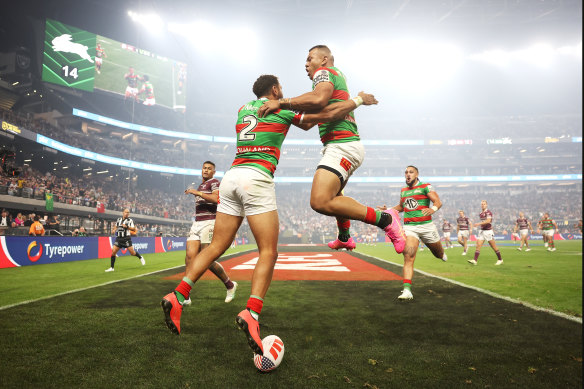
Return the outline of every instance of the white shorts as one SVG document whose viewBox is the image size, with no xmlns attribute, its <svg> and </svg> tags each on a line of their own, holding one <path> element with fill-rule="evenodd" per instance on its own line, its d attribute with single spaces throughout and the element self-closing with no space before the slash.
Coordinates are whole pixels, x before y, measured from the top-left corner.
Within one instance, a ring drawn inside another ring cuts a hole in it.
<svg viewBox="0 0 584 389">
<path fill-rule="evenodd" d="M 458 237 L 459 239 L 463 238 L 467 238 L 468 239 L 470 235 L 470 231 L 468 230 L 460 230 L 458 233 Z"/>
<path fill-rule="evenodd" d="M 440 241 L 439 233 L 434 223 L 426 223 L 428 224 L 414 225 L 410 225 L 406 224 L 403 226 L 406 237 L 409 236 L 414 237 L 420 241 L 426 244 L 430 244 L 435 243 Z"/>
<path fill-rule="evenodd" d="M 219 189 L 219 200 L 217 211 L 230 215 L 244 217 L 273 211 L 277 209 L 276 202 L 275 185 L 272 177 L 265 173 L 253 168 L 243 167 L 236 167 L 227 171 L 221 181 Z"/>
<path fill-rule="evenodd" d="M 554 235 L 555 230 L 551 229 L 553 230 L 544 230 L 542 231 L 544 236 L 553 237 Z"/>
<path fill-rule="evenodd" d="M 520 229 L 519 232 L 521 237 L 529 236 L 528 235 L 528 229 Z"/>
<path fill-rule="evenodd" d="M 318 167 L 325 167 L 325 169 L 330 170 L 337 174 L 342 181 L 342 184 L 345 184 L 349 178 L 362 163 L 364 159 L 365 152 L 364 147 L 361 141 L 351 141 L 353 142 L 339 143 L 332 143 L 325 146 L 321 152 L 323 156 L 319 162 Z"/>
<path fill-rule="evenodd" d="M 137 88 L 133 88 L 129 86 L 127 86 L 126 90 L 126 94 L 129 94 L 133 96 L 137 95 L 139 91 L 138 90 Z"/>
<path fill-rule="evenodd" d="M 155 98 L 147 98 L 143 103 L 143 105 L 150 106 L 156 105 L 155 104 Z"/>
<path fill-rule="evenodd" d="M 478 235 L 477 240 L 490 241 L 494 239 L 494 234 L 493 230 L 480 230 Z"/>
<path fill-rule="evenodd" d="M 449 240 L 451 236 L 451 232 L 443 232 L 444 238 L 448 239 Z"/>
<path fill-rule="evenodd" d="M 102 58 L 100 57 L 95 57 L 95 63 L 98 65 L 102 65 Z"/>
<path fill-rule="evenodd" d="M 197 221 L 193 222 L 187 241 L 201 241 L 201 244 L 208 244 L 211 242 L 213 235 L 215 220 Z"/>
</svg>

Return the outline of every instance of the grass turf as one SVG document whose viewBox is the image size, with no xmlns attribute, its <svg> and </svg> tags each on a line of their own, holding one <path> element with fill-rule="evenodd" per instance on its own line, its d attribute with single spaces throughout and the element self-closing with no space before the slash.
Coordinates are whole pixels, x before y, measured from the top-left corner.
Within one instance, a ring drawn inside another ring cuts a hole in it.
<svg viewBox="0 0 584 389">
<path fill-rule="evenodd" d="M 262 336 L 276 334 L 284 340 L 286 351 L 282 365 L 271 374 L 261 374 L 253 367 L 252 354 L 242 333 L 235 328 L 234 319 L 249 295 L 250 282 L 242 280 L 235 300 L 230 304 L 224 304 L 225 289 L 219 281 L 199 281 L 192 297 L 194 305 L 184 310 L 181 336 L 174 336 L 166 329 L 159 303 L 161 297 L 176 286 L 176 281 L 163 279 L 183 269 L 174 269 L 0 311 L 0 360 L 0 387 L 218 387 L 225 388 L 258 387 L 338 388 L 343 387 L 582 387 L 582 325 L 505 301 L 425 275 L 416 275 L 413 302 L 398 302 L 395 298 L 401 286 L 400 281 L 378 282 L 320 281 L 273 281 L 261 316 Z M 120 277 L 147 270 L 128 258 L 121 258 L 112 276 Z M 146 267 L 180 265 L 183 256 L 170 257 L 168 253 L 160 257 L 149 254 Z M 98 278 L 107 260 L 77 262 L 91 277 Z M 374 264 L 400 274 L 401 267 L 372 259 Z M 56 266 L 39 265 L 20 269 L 25 271 Z M 55 273 L 66 284 L 69 273 Z M 2 288 L 7 277 L 0 271 Z M 15 292 L 2 290 L 2 298 Z M 36 283 L 33 289 L 43 289 L 43 283 Z M 468 266 L 472 272 L 484 268 Z"/>
</svg>

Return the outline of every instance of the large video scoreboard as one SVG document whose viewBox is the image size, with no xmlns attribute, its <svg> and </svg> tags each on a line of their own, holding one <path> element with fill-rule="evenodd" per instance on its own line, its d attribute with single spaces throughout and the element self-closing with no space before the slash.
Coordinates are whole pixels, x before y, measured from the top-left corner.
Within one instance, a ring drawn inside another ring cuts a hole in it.
<svg viewBox="0 0 584 389">
<path fill-rule="evenodd" d="M 54 20 L 46 19 L 42 76 L 43 81 L 91 92 L 97 89 L 124 96 L 129 85 L 140 91 L 137 97 L 140 102 L 145 102 L 149 96 L 155 98 L 155 104 L 175 109 L 184 109 L 186 105 L 186 79 L 187 69 L 186 64 L 142 49 L 73 27 Z M 136 75 L 131 82 L 126 76 L 131 72 Z"/>
</svg>

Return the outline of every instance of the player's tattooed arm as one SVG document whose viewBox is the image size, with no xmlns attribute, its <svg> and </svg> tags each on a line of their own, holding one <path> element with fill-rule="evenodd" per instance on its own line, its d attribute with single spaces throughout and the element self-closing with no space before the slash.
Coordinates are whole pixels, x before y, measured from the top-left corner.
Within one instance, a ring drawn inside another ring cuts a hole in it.
<svg viewBox="0 0 584 389">
<path fill-rule="evenodd" d="M 311 91 L 297 97 L 291 98 L 284 98 L 277 100 L 267 100 L 258 110 L 258 116 L 263 117 L 279 109 L 284 109 L 302 111 L 318 111 L 327 106 L 328 102 L 332 96 L 335 87 L 329 82 L 321 82 Z"/>
</svg>

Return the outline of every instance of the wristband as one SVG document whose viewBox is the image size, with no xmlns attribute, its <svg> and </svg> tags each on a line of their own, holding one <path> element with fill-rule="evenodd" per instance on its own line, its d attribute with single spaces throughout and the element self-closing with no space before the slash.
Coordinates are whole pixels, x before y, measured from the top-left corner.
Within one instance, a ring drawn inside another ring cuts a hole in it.
<svg viewBox="0 0 584 389">
<path fill-rule="evenodd" d="M 351 99 L 352 100 L 353 100 L 356 105 L 356 107 L 359 107 L 362 103 L 363 105 L 363 98 L 360 96 L 358 96 Z"/>
<path fill-rule="evenodd" d="M 430 208 L 435 212 L 439 211 L 438 210 L 438 208 L 434 205 Z"/>
</svg>

